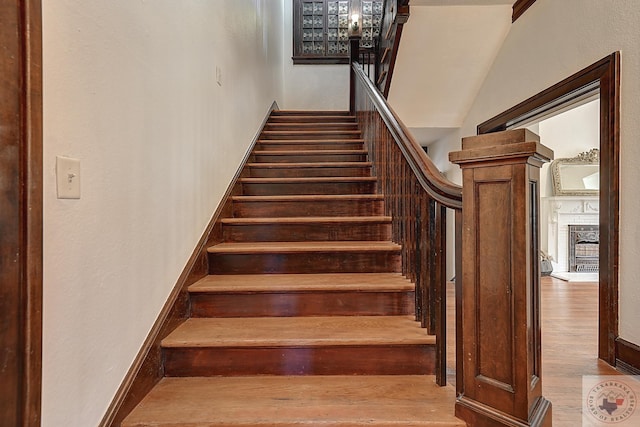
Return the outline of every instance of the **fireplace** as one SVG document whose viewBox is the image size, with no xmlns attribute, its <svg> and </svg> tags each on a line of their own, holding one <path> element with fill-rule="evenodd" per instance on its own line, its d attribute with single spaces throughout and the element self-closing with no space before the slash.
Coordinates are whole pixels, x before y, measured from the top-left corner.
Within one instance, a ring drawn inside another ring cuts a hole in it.
<svg viewBox="0 0 640 427">
<path fill-rule="evenodd" d="M 598 272 L 599 268 L 599 225 L 568 225 L 568 231 L 569 239 L 568 243 L 569 251 L 569 272 Z"/>
</svg>

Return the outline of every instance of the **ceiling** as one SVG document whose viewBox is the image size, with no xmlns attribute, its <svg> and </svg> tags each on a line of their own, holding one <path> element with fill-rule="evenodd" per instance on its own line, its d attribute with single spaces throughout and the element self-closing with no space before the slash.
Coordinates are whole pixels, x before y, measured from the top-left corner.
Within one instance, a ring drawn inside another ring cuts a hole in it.
<svg viewBox="0 0 640 427">
<path fill-rule="evenodd" d="M 428 145 L 443 136 L 443 129 L 460 128 L 511 26 L 512 0 L 411 0 L 411 12 L 409 20 L 404 27 L 388 101 L 406 125 L 413 131 L 416 138 L 422 145 Z"/>
</svg>

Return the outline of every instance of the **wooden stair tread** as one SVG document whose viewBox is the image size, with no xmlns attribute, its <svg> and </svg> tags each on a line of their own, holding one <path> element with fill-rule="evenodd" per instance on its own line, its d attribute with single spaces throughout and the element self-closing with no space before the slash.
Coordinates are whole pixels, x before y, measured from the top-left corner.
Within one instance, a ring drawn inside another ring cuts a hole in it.
<svg viewBox="0 0 640 427">
<path fill-rule="evenodd" d="M 435 345 L 435 337 L 428 335 L 413 316 L 329 316 L 327 317 L 271 317 L 249 318 L 190 318 L 180 325 L 162 341 L 162 347 L 167 348 L 193 347 L 208 348 L 231 347 L 305 347 L 328 346 L 383 346 L 416 345 Z"/>
<path fill-rule="evenodd" d="M 333 200 L 384 200 L 384 196 L 380 194 L 339 194 L 337 195 L 275 195 L 253 196 L 239 195 L 241 196 L 232 196 L 233 201 L 273 201 L 277 202 L 292 201 L 313 201 L 318 200 L 322 201 Z"/>
<path fill-rule="evenodd" d="M 292 126 L 295 128 L 315 128 L 317 127 L 322 128 L 334 126 L 344 127 L 349 128 L 353 128 L 358 126 L 358 122 L 346 122 L 342 121 L 332 122 L 328 121 L 316 122 L 312 121 L 306 122 L 301 122 L 299 121 L 290 123 L 276 122 L 269 121 L 266 126 L 270 126 L 278 128 L 286 128 Z M 324 130 L 323 128 L 318 130 Z"/>
<path fill-rule="evenodd" d="M 351 115 L 323 115 L 317 116 L 319 115 L 296 114 L 298 115 L 275 115 L 270 118 L 275 118 L 276 121 L 269 121 L 269 123 L 282 123 L 281 119 L 282 120 L 304 122 L 306 121 L 316 123 L 318 123 L 314 121 L 320 119 L 325 120 L 329 120 L 333 119 L 341 121 L 348 120 L 355 120 L 357 116 Z"/>
<path fill-rule="evenodd" d="M 189 287 L 189 292 L 194 293 L 225 292 L 302 292 L 325 291 L 356 291 L 360 292 L 375 291 L 411 291 L 415 290 L 415 285 L 399 273 L 328 273 L 323 274 L 291 274 L 237 275 L 207 275 Z"/>
<path fill-rule="evenodd" d="M 303 241 L 299 242 L 244 242 L 222 243 L 212 246 L 206 250 L 210 253 L 228 253 L 245 254 L 268 253 L 272 254 L 279 253 L 327 252 L 366 252 L 389 251 L 399 251 L 402 247 L 394 242 L 380 241 Z"/>
<path fill-rule="evenodd" d="M 398 426 L 464 427 L 465 423 L 452 415 L 456 391 L 451 387 L 437 387 L 433 376 L 419 375 L 396 375 L 392 376 L 276 376 L 192 378 L 163 378 L 122 423 L 122 427 L 146 427 L 277 426 L 281 427 L 310 426 L 343 427 L 368 426 L 387 427 Z"/>
<path fill-rule="evenodd" d="M 294 156 L 305 155 L 336 154 L 367 154 L 367 150 L 361 149 L 363 150 L 255 150 L 254 153 L 256 155 L 290 155 Z"/>
<path fill-rule="evenodd" d="M 308 216 L 304 217 L 285 217 L 265 218 L 258 217 L 236 218 L 224 218 L 220 221 L 224 224 L 243 225 L 258 225 L 281 224 L 338 223 L 390 223 L 393 219 L 388 216 L 355 216 L 351 217 L 347 216 L 325 217 L 313 217 Z"/>
<path fill-rule="evenodd" d="M 245 183 L 303 183 L 326 182 L 324 183 L 333 182 L 376 182 L 376 177 L 352 177 L 348 176 L 344 177 L 336 176 L 331 176 L 329 177 L 303 177 L 267 178 L 254 177 L 242 178 L 241 177 L 240 182 Z"/>
<path fill-rule="evenodd" d="M 335 143 L 333 144 L 346 143 L 350 144 L 359 143 L 364 143 L 364 139 L 360 138 L 340 139 L 273 139 L 259 139 L 257 144 L 263 144 L 267 145 L 270 144 L 274 145 L 283 144 L 315 144 L 319 143 L 328 144 Z"/>
<path fill-rule="evenodd" d="M 349 111 L 345 110 L 275 110 L 271 112 L 271 115 L 278 116 L 297 116 L 301 115 L 314 116 L 325 116 L 329 115 L 338 116 L 352 116 Z"/>
<path fill-rule="evenodd" d="M 247 166 L 251 168 L 261 168 L 270 169 L 268 168 L 283 169 L 308 168 L 347 168 L 360 167 L 365 168 L 373 166 L 371 162 L 311 162 L 289 163 L 268 163 L 248 163 Z"/>
<path fill-rule="evenodd" d="M 324 135 L 343 134 L 360 135 L 362 131 L 358 130 L 347 129 L 339 130 L 325 130 L 321 129 L 313 130 L 301 130 L 294 129 L 290 130 L 268 130 L 262 131 L 262 135 L 277 135 L 288 134 L 311 135 L 315 135 L 320 134 Z"/>
</svg>

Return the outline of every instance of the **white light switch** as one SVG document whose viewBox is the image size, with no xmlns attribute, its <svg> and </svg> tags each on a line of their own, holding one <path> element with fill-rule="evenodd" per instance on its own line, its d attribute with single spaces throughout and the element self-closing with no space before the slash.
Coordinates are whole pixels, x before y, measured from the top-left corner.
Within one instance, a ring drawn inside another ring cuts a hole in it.
<svg viewBox="0 0 640 427">
<path fill-rule="evenodd" d="M 80 160 L 61 156 L 56 156 L 56 171 L 57 193 L 58 199 L 80 199 Z"/>
</svg>

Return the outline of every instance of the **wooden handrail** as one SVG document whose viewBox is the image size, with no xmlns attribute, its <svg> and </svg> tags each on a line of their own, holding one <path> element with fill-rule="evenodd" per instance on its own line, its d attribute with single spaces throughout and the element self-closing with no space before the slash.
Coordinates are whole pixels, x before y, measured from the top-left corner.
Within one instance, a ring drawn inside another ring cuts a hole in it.
<svg viewBox="0 0 640 427">
<path fill-rule="evenodd" d="M 462 202 L 462 188 L 446 179 L 412 136 L 371 80 L 367 76 L 354 55 L 352 57 L 350 110 L 357 116 L 376 178 L 378 191 L 385 195 L 385 212 L 392 217 L 392 239 L 402 245 L 402 273 L 416 284 L 415 317 L 430 334 L 436 335 L 436 380 L 439 385 L 445 385 L 447 381 L 446 350 L 446 295 L 447 291 L 446 268 L 446 207 L 456 210 L 456 227 L 460 225 Z M 352 40 L 353 53 L 357 48 L 357 37 Z M 460 259 L 456 258 L 456 271 L 459 271 Z"/>
<path fill-rule="evenodd" d="M 414 173 L 425 190 L 439 203 L 451 209 L 462 209 L 462 187 L 448 180 L 437 168 L 433 162 L 426 154 L 422 148 L 415 140 L 402 122 L 365 73 L 359 63 L 352 63 L 352 71 L 367 93 L 403 152 Z"/>
</svg>

